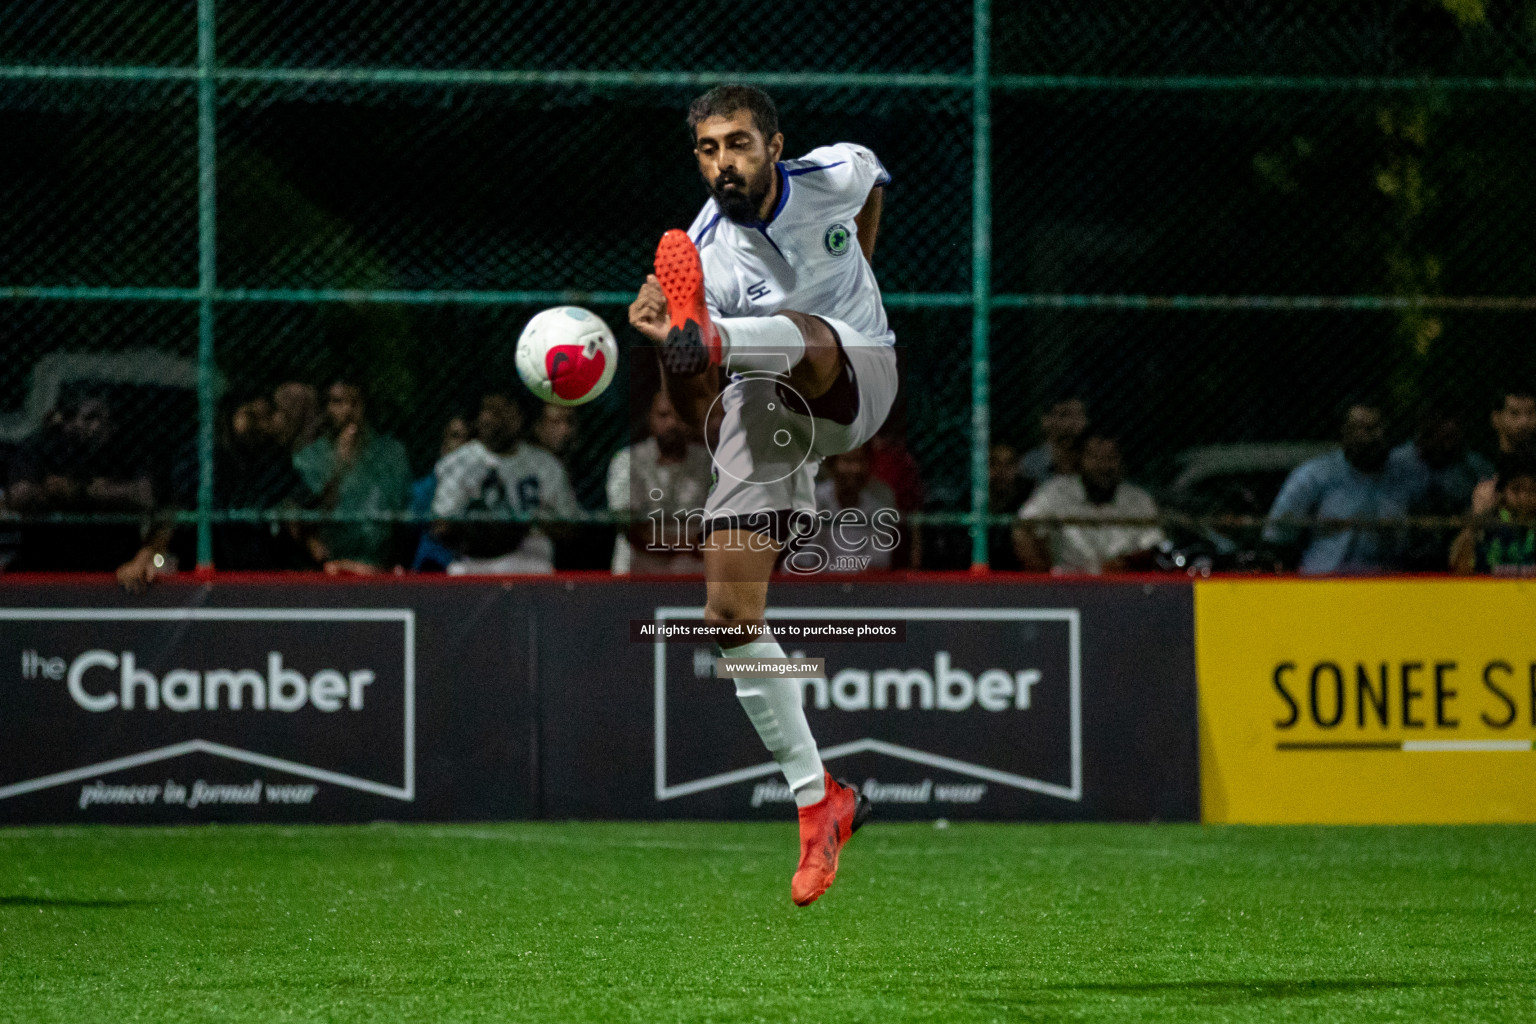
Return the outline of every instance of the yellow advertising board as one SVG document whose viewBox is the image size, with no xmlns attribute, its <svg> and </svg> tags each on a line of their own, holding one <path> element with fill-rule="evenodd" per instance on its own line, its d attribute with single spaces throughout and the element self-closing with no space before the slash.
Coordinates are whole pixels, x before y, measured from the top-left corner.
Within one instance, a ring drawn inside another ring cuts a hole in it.
<svg viewBox="0 0 1536 1024">
<path fill-rule="evenodd" d="M 1283 580 L 1199 581 L 1195 596 L 1202 804 L 1204 821 L 1256 823 L 1446 823 L 1536 822 L 1536 582 L 1500 580 Z"/>
</svg>

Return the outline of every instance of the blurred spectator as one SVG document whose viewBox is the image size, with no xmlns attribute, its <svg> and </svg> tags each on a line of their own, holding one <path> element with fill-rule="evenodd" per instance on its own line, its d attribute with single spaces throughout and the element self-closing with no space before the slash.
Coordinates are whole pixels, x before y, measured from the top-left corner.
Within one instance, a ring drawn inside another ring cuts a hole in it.
<svg viewBox="0 0 1536 1024">
<path fill-rule="evenodd" d="M 1125 482 L 1118 438 L 1108 433 L 1089 431 L 1082 441 L 1079 473 L 1068 476 L 1055 476 L 1040 484 L 1018 513 L 1021 522 L 1014 530 L 1015 551 L 1022 567 L 1030 571 L 1050 570 L 1067 573 L 1102 573 L 1152 568 L 1152 552 L 1165 538 L 1157 525 L 1030 525 L 1029 520 L 1056 518 L 1106 519 L 1155 519 L 1159 511 L 1149 492 Z"/>
<path fill-rule="evenodd" d="M 867 456 L 873 477 L 885 483 L 894 494 L 897 508 L 903 511 L 917 510 L 923 506 L 925 495 L 919 464 L 906 446 L 902 437 L 903 428 L 891 418 L 881 425 L 867 447 Z"/>
<path fill-rule="evenodd" d="M 703 509 L 712 481 L 712 460 L 705 446 L 692 440 L 688 428 L 663 390 L 652 398 L 647 420 L 648 437 L 615 453 L 607 470 L 607 500 L 610 511 L 631 513 L 635 520 L 615 538 L 611 568 L 614 575 L 703 573 L 703 561 L 697 550 L 701 518 L 687 513 Z"/>
<path fill-rule="evenodd" d="M 213 503 L 216 509 L 262 511 L 296 506 L 304 488 L 285 443 L 275 433 L 275 409 L 273 403 L 260 397 L 235 405 L 216 433 L 216 444 Z M 224 570 L 282 570 L 313 567 L 298 540 L 296 525 L 274 522 L 217 524 L 212 531 L 214 566 Z M 184 507 L 196 506 L 196 462 L 184 464 L 178 474 L 177 501 Z"/>
<path fill-rule="evenodd" d="M 218 510 L 264 511 L 293 506 L 302 488 L 287 448 L 273 432 L 273 405 L 265 396 L 235 396 L 225 399 L 216 430 L 212 505 Z M 270 522 L 216 522 L 212 528 L 212 554 L 214 566 L 223 571 L 277 571 L 312 567 L 296 538 L 293 524 Z M 158 576 L 195 561 L 195 530 L 164 523 L 156 526 L 134 557 L 117 568 L 118 579 L 129 591 L 140 592 Z M 181 509 L 197 507 L 201 463 L 195 442 L 181 455 L 172 475 L 171 502 Z"/>
<path fill-rule="evenodd" d="M 580 419 L 577 409 L 550 403 L 541 405 L 532 423 L 531 441 L 555 456 L 564 470 L 581 509 L 601 509 L 606 505 L 605 463 L 590 450 L 580 452 Z M 558 569 L 609 571 L 614 530 L 605 524 L 572 524 L 561 530 L 555 541 L 555 563 Z"/>
<path fill-rule="evenodd" d="M 520 440 L 524 419 L 513 397 L 500 391 L 484 394 L 476 421 L 476 437 L 439 460 L 436 468 L 437 488 L 432 507 L 434 516 L 449 517 L 474 512 L 541 518 L 575 517 L 580 511 L 564 468 L 552 454 L 540 447 Z M 550 573 L 554 570 L 552 532 L 559 532 L 557 527 L 508 520 L 489 522 L 439 522 L 433 529 L 444 545 L 463 553 L 447 566 L 449 574 L 516 573 Z"/>
<path fill-rule="evenodd" d="M 886 483 L 874 477 L 867 447 L 862 446 L 843 453 L 827 457 L 824 462 L 828 477 L 816 487 L 817 513 L 831 513 L 831 519 L 824 519 L 812 542 L 821 547 L 831 561 L 829 571 L 844 572 L 891 569 L 901 533 L 895 493 Z"/>
<path fill-rule="evenodd" d="M 1497 455 L 1500 459 L 1529 453 L 1536 449 L 1536 395 L 1524 388 L 1506 388 L 1498 393 L 1497 402 L 1489 416 L 1497 441 Z M 1474 503 L 1491 509 L 1496 501 L 1496 484 L 1491 475 L 1480 482 L 1474 496 Z"/>
<path fill-rule="evenodd" d="M 1467 448 L 1465 432 L 1459 417 L 1447 411 L 1433 409 L 1423 417 L 1413 440 L 1400 445 L 1389 453 L 1388 465 L 1401 472 L 1411 481 L 1415 491 L 1414 506 L 1425 515 L 1457 515 L 1467 510 L 1477 483 L 1494 475 L 1494 466 L 1483 456 Z"/>
<path fill-rule="evenodd" d="M 1494 484 L 1492 506 L 1474 507 L 1475 523 L 1463 530 L 1452 545 L 1450 559 L 1452 570 L 1463 574 L 1476 572 L 1504 576 L 1536 576 L 1536 459 L 1529 453 L 1514 453 L 1501 458 Z"/>
<path fill-rule="evenodd" d="M 1502 457 L 1530 452 L 1536 439 L 1536 394 L 1529 390 L 1510 388 L 1503 391 L 1499 396 L 1499 402 L 1490 414 L 1490 421 L 1498 441 L 1498 455 Z"/>
<path fill-rule="evenodd" d="M 552 404 L 543 404 L 533 427 L 533 441 L 564 462 L 576 433 L 576 413 L 574 408 Z"/>
<path fill-rule="evenodd" d="M 278 384 L 273 393 L 272 432 L 278 443 L 284 445 L 295 455 L 317 440 L 326 427 L 326 417 L 321 413 L 318 392 L 311 384 L 295 381 Z"/>
<path fill-rule="evenodd" d="M 457 556 L 455 552 L 443 544 L 430 527 L 422 527 L 411 567 L 414 572 L 444 572 Z M 413 483 L 409 508 L 412 515 L 424 521 L 432 515 L 432 506 L 437 488 L 436 463 L 433 470 Z M 462 415 L 452 415 L 445 424 L 439 450 L 439 460 L 472 440 L 473 432 L 469 417 Z"/>
<path fill-rule="evenodd" d="M 1310 575 L 1372 573 L 1395 570 L 1401 565 L 1402 542 L 1398 532 L 1358 525 L 1296 527 L 1278 520 L 1394 520 L 1405 516 L 1415 492 L 1415 479 L 1402 464 L 1390 462 L 1382 409 L 1376 403 L 1358 402 L 1349 405 L 1342 425 L 1340 449 L 1302 464 L 1289 475 L 1272 505 L 1263 535 L 1264 542 L 1279 549 L 1284 563 L 1297 562 L 1299 572 Z"/>
<path fill-rule="evenodd" d="M 1388 459 L 1388 474 L 1400 473 L 1409 479 L 1412 493 L 1407 512 L 1414 516 L 1457 517 L 1468 509 L 1478 482 L 1493 476 L 1494 466 L 1482 456 L 1467 449 L 1463 425 L 1456 415 L 1446 410 L 1432 409 L 1422 418 L 1414 439 L 1392 450 Z M 1455 530 L 1415 528 L 1407 533 L 1401 567 L 1413 571 L 1443 571 L 1447 568 L 1446 553 Z"/>
<path fill-rule="evenodd" d="M 989 511 L 994 514 L 1014 515 L 1028 497 L 1030 489 L 1019 470 L 1019 457 L 1015 448 L 1007 443 L 993 443 L 989 450 Z M 1001 571 L 1018 571 L 1021 567 L 1011 537 L 1011 528 L 1006 527 L 989 527 L 989 546 L 990 568 Z"/>
<path fill-rule="evenodd" d="M 395 439 L 377 432 L 367 421 L 365 393 L 358 384 L 344 379 L 335 381 L 327 390 L 327 433 L 296 454 L 293 463 L 309 493 L 307 502 L 313 509 L 358 516 L 402 511 L 408 504 L 410 484 L 409 466 L 404 446 Z M 312 558 L 329 572 L 373 573 L 393 565 L 395 524 L 387 520 L 326 523 L 305 531 L 305 544 Z"/>
<path fill-rule="evenodd" d="M 155 505 L 156 491 L 148 464 L 104 396 L 87 392 L 52 412 L 41 431 L 22 445 L 11 466 L 8 494 L 9 508 L 22 514 L 75 513 L 148 513 Z M 143 534 L 140 526 L 133 523 L 93 524 L 88 525 L 34 524 L 24 528 L 19 552 L 11 567 L 15 571 L 113 571 L 137 551 Z"/>
<path fill-rule="evenodd" d="M 903 513 L 922 510 L 926 496 L 919 464 L 904 443 L 904 410 L 894 410 L 867 444 L 866 451 L 873 478 L 886 484 L 894 495 L 896 508 Z M 892 555 L 892 564 L 897 567 L 918 569 L 923 563 L 924 547 L 921 530 L 902 530 L 900 547 Z"/>
<path fill-rule="evenodd" d="M 1055 476 L 1071 476 L 1078 473 L 1083 436 L 1089 425 L 1087 403 L 1080 395 L 1065 394 L 1055 399 L 1041 417 L 1040 422 L 1044 441 L 1038 446 L 1025 453 L 1020 460 L 1019 470 L 1031 494 L 1038 485 Z"/>
</svg>

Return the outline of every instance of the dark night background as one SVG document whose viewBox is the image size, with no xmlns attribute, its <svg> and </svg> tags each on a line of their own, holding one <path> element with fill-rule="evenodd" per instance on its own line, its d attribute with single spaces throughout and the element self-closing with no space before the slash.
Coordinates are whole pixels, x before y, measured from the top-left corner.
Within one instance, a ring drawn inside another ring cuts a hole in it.
<svg viewBox="0 0 1536 1024">
<path fill-rule="evenodd" d="M 1165 3 L 994 3 L 993 74 L 1006 77 L 993 95 L 993 290 L 998 293 L 1159 296 L 1534 295 L 1536 2 L 1416 0 Z M 634 289 L 662 230 L 688 224 L 702 199 L 681 115 L 695 88 L 225 81 L 218 90 L 218 279 L 222 288 Z M 1329 439 L 1339 399 L 1365 390 L 1386 396 L 1401 438 L 1424 400 L 1458 404 L 1480 428 L 1492 389 L 1533 375 L 1532 308 L 1480 310 L 999 309 L 992 316 L 994 437 L 1032 445 L 1040 407 L 1061 387 L 1080 388 L 1124 429 L 1134 475 L 1155 482 L 1182 448 L 1219 441 Z M 224 68 L 899 72 L 968 75 L 972 43 L 970 6 L 907 2 L 651 4 L 230 0 L 219 5 L 218 59 Z M 191 82 L 0 81 L 0 285 L 195 286 L 197 281 L 196 88 Z M 354 369 L 368 378 L 382 425 L 406 441 L 418 470 L 429 466 L 443 419 L 487 380 L 512 379 L 512 344 L 533 307 L 448 304 L 227 303 L 217 313 L 217 361 L 231 384 L 256 387 Z M 969 292 L 972 155 L 970 88 L 870 87 L 776 87 L 790 154 L 847 138 L 875 148 L 894 175 L 875 265 L 887 293 Z M 0 2 L 0 63 L 185 67 L 196 63 L 195 3 Z M 970 314 L 963 308 L 892 309 L 903 361 L 906 439 L 923 466 L 933 509 L 967 507 Z M 0 303 L 0 413 L 19 409 L 32 361 L 45 352 L 155 348 L 190 360 L 197 350 L 196 308 L 180 302 L 10 301 Z M 581 459 L 590 495 L 612 450 L 627 441 L 630 400 L 622 383 L 582 413 Z M 194 405 L 174 394 L 137 412 L 145 444 L 171 446 L 191 434 Z M 1042 80 L 1039 76 L 1155 77 L 1159 88 Z M 1449 83 L 1411 88 L 1294 79 L 1430 78 Z M 622 306 L 596 306 L 628 345 Z"/>
</svg>

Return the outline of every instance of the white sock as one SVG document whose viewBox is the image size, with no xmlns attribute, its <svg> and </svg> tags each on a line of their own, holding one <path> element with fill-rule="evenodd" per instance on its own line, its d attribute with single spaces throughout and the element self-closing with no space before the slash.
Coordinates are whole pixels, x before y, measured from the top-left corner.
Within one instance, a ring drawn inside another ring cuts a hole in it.
<svg viewBox="0 0 1536 1024">
<path fill-rule="evenodd" d="M 734 677 L 737 696 L 760 737 L 779 765 L 799 807 L 817 803 L 825 797 L 824 769 L 803 709 L 803 689 L 800 679 L 772 677 Z M 785 658 L 785 651 L 770 634 L 760 639 L 731 649 L 722 648 L 722 655 L 729 658 Z"/>
<path fill-rule="evenodd" d="M 794 322 L 783 316 L 720 318 L 715 321 L 722 343 L 722 361 L 728 372 L 766 371 L 786 375 L 805 355 L 805 342 L 799 328 Z"/>
</svg>

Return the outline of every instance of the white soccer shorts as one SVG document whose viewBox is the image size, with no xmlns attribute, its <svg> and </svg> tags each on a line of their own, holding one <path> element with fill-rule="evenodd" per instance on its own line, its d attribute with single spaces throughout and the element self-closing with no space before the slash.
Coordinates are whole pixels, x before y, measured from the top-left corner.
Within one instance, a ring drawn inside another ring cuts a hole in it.
<svg viewBox="0 0 1536 1024">
<path fill-rule="evenodd" d="M 857 448 L 874 436 L 891 409 L 897 390 L 896 356 L 893 347 L 872 341 L 840 320 L 820 316 L 840 340 L 850 378 L 812 402 L 790 389 L 785 374 L 757 372 L 734 376 L 718 398 L 724 412 L 718 443 L 713 452 L 715 482 L 705 506 L 707 529 L 718 529 L 745 519 L 747 527 L 781 536 L 788 513 L 815 510 L 815 479 L 822 458 Z M 837 401 L 856 395 L 857 402 Z"/>
</svg>

